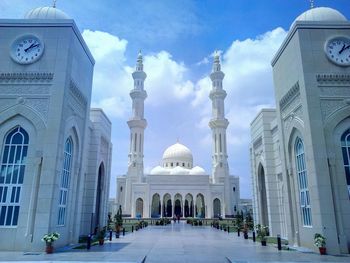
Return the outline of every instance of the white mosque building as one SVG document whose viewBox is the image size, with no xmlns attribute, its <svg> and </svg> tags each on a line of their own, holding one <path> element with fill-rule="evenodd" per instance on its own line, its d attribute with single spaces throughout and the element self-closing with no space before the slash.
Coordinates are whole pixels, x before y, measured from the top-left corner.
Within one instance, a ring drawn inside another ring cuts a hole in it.
<svg viewBox="0 0 350 263">
<path fill-rule="evenodd" d="M 212 82 L 212 89 L 209 96 L 212 101 L 212 118 L 209 124 L 212 131 L 213 148 L 212 157 L 212 171 L 210 175 L 202 168 L 194 165 L 192 152 L 185 146 L 178 142 L 165 150 L 163 156 L 161 166 L 157 166 L 151 170 L 150 174 L 144 174 L 143 155 L 144 133 L 147 123 L 144 117 L 144 101 L 147 95 L 144 85 L 146 74 L 143 70 L 142 54 L 139 54 L 135 70 L 132 75 L 134 80 L 134 87 L 130 93 L 132 100 L 132 109 L 133 115 L 128 122 L 130 130 L 130 146 L 128 170 L 126 175 L 117 177 L 117 204 L 121 205 L 123 213 L 127 216 L 143 218 L 153 218 L 178 216 L 185 217 L 210 218 L 221 216 L 226 217 L 232 217 L 239 208 L 239 177 L 229 175 L 229 167 L 227 157 L 226 129 L 229 123 L 225 117 L 224 102 L 226 93 L 222 85 L 224 74 L 221 70 L 219 55 L 215 55 L 212 73 L 210 75 Z"/>
<path fill-rule="evenodd" d="M 276 109 L 263 109 L 251 123 L 251 145 L 250 149 L 253 187 L 254 222 L 269 226 L 271 235 L 280 235 L 289 240 L 290 244 L 314 249 L 314 233 L 320 233 L 326 237 L 326 245 L 328 253 L 349 253 L 350 247 L 350 48 L 350 22 L 339 11 L 325 7 L 311 8 L 302 14 L 293 22 L 285 39 L 272 61 L 276 104 Z"/>
<path fill-rule="evenodd" d="M 57 231 L 61 236 L 55 243 L 56 247 L 78 242 L 79 236 L 89 234 L 96 227 L 104 225 L 107 220 L 107 206 L 109 190 L 112 145 L 111 140 L 111 123 L 101 109 L 90 109 L 94 60 L 73 19 L 55 7 L 40 7 L 29 11 L 23 19 L 0 19 L 0 170 L 0 250 L 43 251 L 45 243 L 41 241 L 44 234 Z"/>
</svg>

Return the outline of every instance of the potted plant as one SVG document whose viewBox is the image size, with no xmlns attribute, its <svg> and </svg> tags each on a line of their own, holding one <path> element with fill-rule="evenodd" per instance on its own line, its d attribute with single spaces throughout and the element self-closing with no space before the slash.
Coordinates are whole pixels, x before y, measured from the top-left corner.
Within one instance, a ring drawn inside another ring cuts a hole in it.
<svg viewBox="0 0 350 263">
<path fill-rule="evenodd" d="M 53 253 L 53 242 L 57 240 L 60 236 L 60 234 L 56 232 L 52 232 L 54 233 L 49 233 L 44 235 L 42 239 L 42 241 L 46 243 L 46 253 L 49 254 Z"/>
<path fill-rule="evenodd" d="M 98 231 L 97 236 L 98 242 L 99 240 L 99 245 L 103 245 L 104 243 L 104 237 L 105 239 L 106 231 L 107 227 L 106 226 L 104 227 Z"/>
<path fill-rule="evenodd" d="M 116 238 L 119 238 L 121 227 L 123 226 L 122 211 L 121 205 L 120 205 L 116 215 L 114 217 L 115 228 L 116 234 Z"/>
<path fill-rule="evenodd" d="M 325 255 L 326 253 L 326 246 L 325 248 L 326 242 L 326 238 L 322 235 L 318 233 L 315 233 L 314 238 L 314 245 L 319 248 L 319 251 L 321 255 Z"/>
<path fill-rule="evenodd" d="M 266 241 L 267 241 L 266 237 L 268 232 L 268 226 L 264 226 L 260 224 L 258 224 L 255 226 L 257 231 L 257 235 L 260 239 L 261 243 L 262 246 L 266 246 Z"/>
</svg>

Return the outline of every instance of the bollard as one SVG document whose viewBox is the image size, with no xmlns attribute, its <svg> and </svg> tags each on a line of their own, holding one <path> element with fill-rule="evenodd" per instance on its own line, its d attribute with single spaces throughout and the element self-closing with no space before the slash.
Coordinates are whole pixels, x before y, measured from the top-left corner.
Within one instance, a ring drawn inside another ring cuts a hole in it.
<svg viewBox="0 0 350 263">
<path fill-rule="evenodd" d="M 240 236 L 240 229 L 238 227 L 237 236 Z"/>
<path fill-rule="evenodd" d="M 87 250 L 89 250 L 91 246 L 91 235 L 88 235 L 87 240 Z"/>
<path fill-rule="evenodd" d="M 125 228 L 123 226 L 123 236 L 125 236 Z"/>
<path fill-rule="evenodd" d="M 229 235 L 230 229 L 230 227 L 228 226 L 227 232 Z"/>
<path fill-rule="evenodd" d="M 112 230 L 110 230 L 109 233 L 109 241 L 112 241 Z"/>
<path fill-rule="evenodd" d="M 132 233 L 134 230 L 134 226 L 132 226 Z"/>
<path fill-rule="evenodd" d="M 254 230 L 253 233 L 253 242 L 256 242 L 256 235 Z"/>
<path fill-rule="evenodd" d="M 280 235 L 277 235 L 277 244 L 278 250 L 282 250 L 281 242 L 281 238 Z"/>
</svg>

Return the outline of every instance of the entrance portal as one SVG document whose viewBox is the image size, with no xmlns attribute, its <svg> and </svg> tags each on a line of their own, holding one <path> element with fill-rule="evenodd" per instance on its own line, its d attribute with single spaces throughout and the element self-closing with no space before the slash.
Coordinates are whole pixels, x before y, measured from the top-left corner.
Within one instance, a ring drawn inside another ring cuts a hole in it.
<svg viewBox="0 0 350 263">
<path fill-rule="evenodd" d="M 178 216 L 182 216 L 182 213 L 181 204 L 180 200 L 176 200 L 175 203 L 174 211 L 174 215 Z"/>
</svg>

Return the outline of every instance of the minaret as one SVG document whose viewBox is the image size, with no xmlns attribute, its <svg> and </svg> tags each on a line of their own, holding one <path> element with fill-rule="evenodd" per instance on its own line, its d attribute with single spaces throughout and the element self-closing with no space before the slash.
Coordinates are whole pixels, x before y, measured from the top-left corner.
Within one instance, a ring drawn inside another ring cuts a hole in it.
<svg viewBox="0 0 350 263">
<path fill-rule="evenodd" d="M 130 96 L 132 100 L 132 110 L 133 114 L 127 123 L 130 129 L 130 147 L 129 151 L 128 176 L 137 179 L 137 182 L 141 182 L 143 177 L 143 161 L 144 131 L 147 125 L 147 122 L 144 118 L 144 101 L 147 97 L 147 93 L 144 89 L 144 81 L 147 75 L 143 70 L 143 60 L 141 50 L 138 55 L 135 71 L 131 74 L 134 80 L 134 88 L 130 92 Z"/>
<path fill-rule="evenodd" d="M 212 89 L 209 96 L 212 101 L 212 118 L 209 123 L 209 125 L 212 131 L 213 148 L 212 163 L 213 166 L 212 171 L 212 183 L 225 183 L 225 178 L 228 178 L 229 173 L 229 169 L 227 159 L 226 130 L 229 123 L 225 116 L 224 100 L 227 94 L 222 85 L 224 74 L 221 70 L 220 59 L 219 54 L 215 52 L 212 72 L 210 75 L 212 82 Z"/>
</svg>

